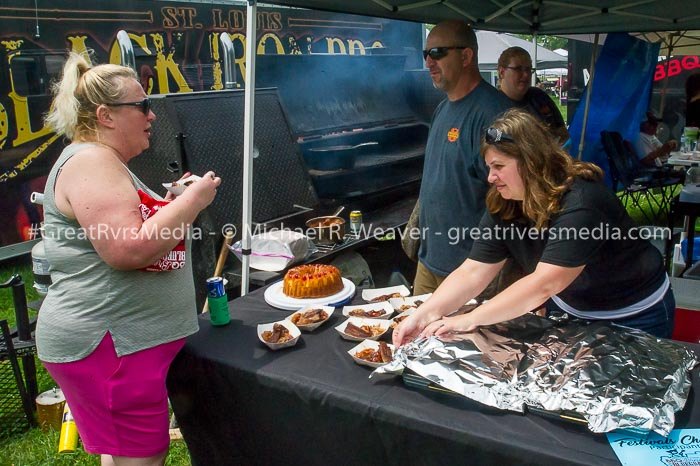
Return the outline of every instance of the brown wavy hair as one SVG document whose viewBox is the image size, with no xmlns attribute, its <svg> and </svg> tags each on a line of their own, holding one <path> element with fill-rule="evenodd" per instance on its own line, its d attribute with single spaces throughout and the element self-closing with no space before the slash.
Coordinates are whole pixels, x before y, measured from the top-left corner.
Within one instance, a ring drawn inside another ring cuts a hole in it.
<svg viewBox="0 0 700 466">
<path fill-rule="evenodd" d="M 512 138 L 514 142 L 501 141 L 491 144 L 482 138 L 481 153 L 483 157 L 487 149 L 493 148 L 509 157 L 515 158 L 518 162 L 518 169 L 524 185 L 524 199 L 520 201 L 503 198 L 492 185 L 486 195 L 486 205 L 489 212 L 497 215 L 505 220 L 512 220 L 524 217 L 534 222 L 536 228 L 544 228 L 552 216 L 560 211 L 562 198 L 577 177 L 598 182 L 603 176 L 603 171 L 597 166 L 591 163 L 575 160 L 560 147 L 558 142 L 553 139 L 544 125 L 532 115 L 520 109 L 511 109 L 498 118 L 491 126 L 500 130 Z"/>
</svg>

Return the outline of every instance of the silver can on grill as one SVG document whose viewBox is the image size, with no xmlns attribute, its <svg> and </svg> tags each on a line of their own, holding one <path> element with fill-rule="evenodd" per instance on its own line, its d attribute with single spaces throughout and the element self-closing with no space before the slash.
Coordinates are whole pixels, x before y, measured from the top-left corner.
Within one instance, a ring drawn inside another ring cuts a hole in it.
<svg viewBox="0 0 700 466">
<path fill-rule="evenodd" d="M 349 215 L 351 231 L 356 234 L 359 234 L 362 227 L 363 219 L 362 212 L 358 210 L 354 210 Z"/>
</svg>

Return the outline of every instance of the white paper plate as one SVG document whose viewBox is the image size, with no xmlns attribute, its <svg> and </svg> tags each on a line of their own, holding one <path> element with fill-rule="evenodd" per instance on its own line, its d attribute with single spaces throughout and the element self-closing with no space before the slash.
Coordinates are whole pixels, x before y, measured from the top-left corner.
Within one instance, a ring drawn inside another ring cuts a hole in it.
<svg viewBox="0 0 700 466">
<path fill-rule="evenodd" d="M 339 292 L 333 295 L 327 297 L 321 298 L 297 299 L 286 296 L 283 292 L 283 280 L 270 285 L 265 291 L 264 296 L 266 302 L 270 305 L 277 308 L 287 310 L 291 310 L 295 311 L 310 305 L 330 305 L 341 304 L 346 300 L 354 295 L 356 289 L 354 283 L 345 278 L 341 278 L 345 287 Z"/>
<path fill-rule="evenodd" d="M 345 328 L 348 322 L 351 322 L 358 327 L 363 325 L 376 326 L 381 326 L 384 330 L 381 334 L 368 338 L 370 340 L 377 340 L 388 331 L 391 321 L 384 319 L 368 319 L 351 317 L 334 328 L 340 333 L 342 338 L 352 341 L 362 341 L 366 338 L 360 337 L 355 337 L 345 333 Z"/>
<path fill-rule="evenodd" d="M 403 298 L 393 298 L 388 301 L 397 313 L 402 313 L 410 309 L 415 309 L 418 307 L 413 304 L 404 300 Z"/>
<path fill-rule="evenodd" d="M 407 306 L 411 308 L 417 308 L 416 301 L 420 300 L 424 302 L 433 295 L 430 293 L 414 296 L 410 296 L 399 298 L 392 298 L 388 301 L 397 312 L 403 312 L 408 309 L 402 309 L 402 307 Z"/>
<path fill-rule="evenodd" d="M 348 353 L 353 359 L 356 363 L 374 368 L 379 367 L 388 363 L 376 362 L 371 362 L 360 358 L 355 355 L 356 353 L 365 349 L 370 348 L 374 350 L 377 350 L 379 346 L 379 342 L 371 340 L 363 340 L 362 342 L 348 351 Z M 393 356 L 395 349 L 394 345 L 390 344 L 386 344 L 390 349 Z"/>
<path fill-rule="evenodd" d="M 383 302 L 363 304 L 361 305 L 344 306 L 342 313 L 345 317 L 356 317 L 350 314 L 354 310 L 361 309 L 365 311 L 383 311 L 383 314 L 376 317 L 362 316 L 355 316 L 358 317 L 372 319 L 387 319 L 395 312 L 391 305 L 388 302 L 384 301 Z"/>
<path fill-rule="evenodd" d="M 257 327 L 257 332 L 259 340 L 271 349 L 276 350 L 293 346 L 298 342 L 301 332 L 291 321 L 284 320 L 265 324 L 259 324 Z M 285 326 L 289 331 L 293 338 L 287 342 L 281 343 L 271 343 L 264 340 L 262 336 L 263 332 L 272 330 L 275 323 Z"/>
<path fill-rule="evenodd" d="M 407 287 L 403 285 L 398 285 L 400 286 L 395 286 L 382 288 L 370 289 L 364 289 L 362 292 L 362 298 L 366 301 L 371 301 L 371 300 L 384 295 L 389 295 L 394 293 L 398 293 L 402 296 L 405 297 L 410 295 L 410 292 Z"/>
<path fill-rule="evenodd" d="M 201 179 L 201 177 L 196 175 L 191 175 L 181 180 L 170 183 L 162 183 L 163 187 L 164 187 L 170 192 L 177 196 L 181 195 L 187 187 L 187 183 L 197 181 Z"/>
<path fill-rule="evenodd" d="M 327 314 L 327 318 L 325 320 L 311 324 L 305 325 L 296 325 L 300 330 L 307 331 L 312 331 L 314 330 L 324 323 L 329 320 L 335 309 L 335 308 L 331 306 L 309 305 L 289 315 L 285 320 L 293 321 L 292 319 L 295 314 L 302 313 L 312 309 L 316 309 L 321 308 Z"/>
<path fill-rule="evenodd" d="M 416 308 L 410 308 L 391 319 L 392 325 L 391 323 L 391 328 L 395 328 L 399 321 L 403 320 L 403 318 L 407 317 L 412 314 L 418 309 Z"/>
</svg>

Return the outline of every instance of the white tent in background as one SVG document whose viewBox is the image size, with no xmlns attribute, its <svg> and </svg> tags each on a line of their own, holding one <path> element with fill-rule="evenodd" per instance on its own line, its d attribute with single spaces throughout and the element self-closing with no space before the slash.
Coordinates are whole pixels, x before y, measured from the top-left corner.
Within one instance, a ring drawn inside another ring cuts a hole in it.
<svg viewBox="0 0 700 466">
<path fill-rule="evenodd" d="M 555 68 L 551 69 L 543 70 L 537 72 L 537 76 L 540 77 L 563 76 L 567 76 L 568 74 L 568 69 L 566 68 Z"/>
<path fill-rule="evenodd" d="M 696 30 L 690 31 L 653 32 L 632 34 L 651 42 L 660 42 L 661 44 L 659 55 L 663 56 L 676 55 L 700 55 L 700 31 Z"/>
<path fill-rule="evenodd" d="M 509 34 L 480 30 L 476 32 L 479 49 L 479 58 L 478 62 L 480 71 L 489 71 L 497 69 L 498 59 L 503 51 L 514 46 L 518 46 L 528 51 L 533 60 L 535 59 L 535 52 L 534 45 L 530 42 Z M 567 66 L 567 57 L 554 52 L 538 45 L 536 54 L 537 62 L 535 68 L 539 69 L 560 68 Z"/>
<path fill-rule="evenodd" d="M 538 70 L 537 73 L 538 76 L 559 76 L 563 75 L 564 76 L 568 75 L 568 68 L 549 68 L 551 69 Z"/>
<path fill-rule="evenodd" d="M 660 43 L 659 56 L 680 55 L 700 55 L 700 30 L 679 31 L 638 32 L 629 34 L 633 36 L 652 43 Z M 559 37 L 563 37 L 592 43 L 594 40 L 594 34 L 564 34 Z M 604 43 L 607 34 L 600 34 L 599 43 Z"/>
<path fill-rule="evenodd" d="M 678 30 L 674 31 L 636 32 L 631 32 L 630 35 L 637 38 L 648 42 L 660 44 L 659 57 L 667 57 L 677 55 L 700 55 L 700 30 Z M 560 36 L 562 37 L 589 42 L 594 42 L 596 35 L 592 34 L 565 34 Z M 658 111 L 663 114 L 665 103 L 666 87 L 669 82 L 665 79 L 661 93 L 661 98 Z M 598 34 L 598 43 L 604 43 L 607 34 Z"/>
</svg>

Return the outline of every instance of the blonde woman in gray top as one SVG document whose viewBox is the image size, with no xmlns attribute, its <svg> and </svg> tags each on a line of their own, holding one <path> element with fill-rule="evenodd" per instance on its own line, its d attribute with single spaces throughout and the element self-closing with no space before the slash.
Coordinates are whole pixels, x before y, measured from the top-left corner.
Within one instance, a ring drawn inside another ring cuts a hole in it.
<svg viewBox="0 0 700 466">
<path fill-rule="evenodd" d="M 168 451 L 168 415 L 165 376 L 170 363 L 184 343 L 184 338 L 198 330 L 187 232 L 199 212 L 211 203 L 222 180 L 210 171 L 178 197 L 161 199 L 128 170 L 125 164 L 149 147 L 150 129 L 156 117 L 133 69 L 109 64 L 92 67 L 83 57 L 72 53 L 65 65 L 62 79 L 55 87 L 55 100 L 45 122 L 71 141 L 52 168 L 45 189 L 45 244 L 53 283 L 39 313 L 36 336 L 39 356 L 64 393 L 72 411 L 86 452 L 101 454 L 102 465 L 163 465 Z"/>
</svg>

